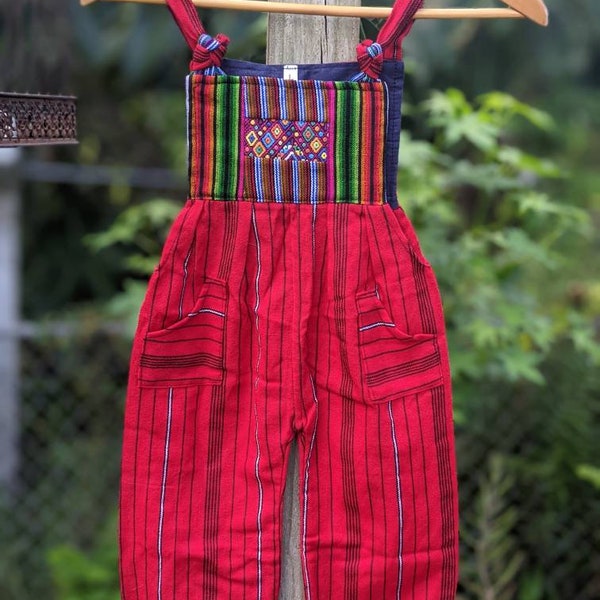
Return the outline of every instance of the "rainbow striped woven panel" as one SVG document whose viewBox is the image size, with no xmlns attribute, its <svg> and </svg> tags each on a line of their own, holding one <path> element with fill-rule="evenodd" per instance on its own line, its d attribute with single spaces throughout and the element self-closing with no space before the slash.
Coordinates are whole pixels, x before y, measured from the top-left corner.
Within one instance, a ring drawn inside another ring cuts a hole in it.
<svg viewBox="0 0 600 600">
<path fill-rule="evenodd" d="M 188 76 L 188 116 L 190 197 L 200 199 L 243 200 L 263 202 L 384 204 L 385 200 L 384 187 L 384 172 L 386 89 L 382 81 L 364 82 L 308 80 L 287 80 L 271 77 L 223 75 L 210 75 L 194 72 Z"/>
</svg>

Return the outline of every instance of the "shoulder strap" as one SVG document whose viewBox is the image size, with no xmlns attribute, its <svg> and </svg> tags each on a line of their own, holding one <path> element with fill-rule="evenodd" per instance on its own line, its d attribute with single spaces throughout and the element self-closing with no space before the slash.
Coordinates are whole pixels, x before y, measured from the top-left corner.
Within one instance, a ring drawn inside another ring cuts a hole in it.
<svg viewBox="0 0 600 600">
<path fill-rule="evenodd" d="M 414 22 L 414 14 L 423 4 L 423 0 L 396 0 L 390 15 L 380 30 L 376 42 L 368 39 L 362 41 L 357 47 L 357 57 L 362 74 L 371 79 L 379 79 L 383 58 L 399 59 L 402 57 L 402 41 L 410 30 Z M 188 44 L 193 51 L 193 56 L 190 65 L 191 70 L 214 68 L 218 71 L 229 41 L 228 37 L 220 33 L 213 37 L 209 36 L 205 31 L 192 0 L 166 0 L 168 7 L 181 30 Z"/>
<path fill-rule="evenodd" d="M 398 59 L 402 59 L 402 42 L 414 24 L 414 14 L 423 6 L 424 0 L 396 0 L 390 15 L 380 30 L 377 37 L 377 42 L 383 47 L 383 58 Z"/>
<path fill-rule="evenodd" d="M 222 59 L 225 54 L 229 39 L 226 35 L 219 33 L 214 38 L 207 34 L 201 22 L 192 0 L 166 0 L 168 7 L 188 44 L 193 51 L 193 55 L 190 64 L 190 70 L 197 70 L 213 68 L 219 72 Z"/>
<path fill-rule="evenodd" d="M 361 72 L 353 80 L 372 79 L 378 79 L 381 72 L 383 59 L 402 59 L 402 42 L 414 24 L 414 14 L 422 7 L 424 0 L 396 0 L 389 16 L 379 31 L 376 42 L 366 39 L 357 45 L 357 58 Z"/>
</svg>

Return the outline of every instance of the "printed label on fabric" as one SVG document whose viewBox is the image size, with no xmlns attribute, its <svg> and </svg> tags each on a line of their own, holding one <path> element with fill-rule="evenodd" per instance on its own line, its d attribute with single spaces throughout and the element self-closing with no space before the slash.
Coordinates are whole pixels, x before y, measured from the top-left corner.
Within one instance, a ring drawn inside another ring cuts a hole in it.
<svg viewBox="0 0 600 600">
<path fill-rule="evenodd" d="M 288 80 L 298 80 L 298 65 L 283 65 L 283 79 Z"/>
<path fill-rule="evenodd" d="M 328 154 L 329 126 L 328 122 L 279 119 L 244 118 L 244 152 L 245 156 L 268 159 L 275 158 L 286 160 L 301 160 L 326 161 Z"/>
</svg>

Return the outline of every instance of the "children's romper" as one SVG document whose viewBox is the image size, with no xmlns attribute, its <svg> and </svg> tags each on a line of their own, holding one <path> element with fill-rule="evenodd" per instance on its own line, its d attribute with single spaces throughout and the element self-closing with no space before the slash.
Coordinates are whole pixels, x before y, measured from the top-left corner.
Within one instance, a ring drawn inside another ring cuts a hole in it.
<svg viewBox="0 0 600 600">
<path fill-rule="evenodd" d="M 167 0 L 194 53 L 187 82 L 189 154 L 189 196 L 171 228 L 142 306 L 132 351 L 126 403 L 120 497 L 120 575 L 123 600 L 278 599 L 282 502 L 290 443 L 295 436 L 299 446 L 300 549 L 307 600 L 449 600 L 455 597 L 458 568 L 458 507 L 449 364 L 441 302 L 434 272 L 422 253 L 414 229 L 395 198 L 403 72 L 400 44 L 423 0 L 398 0 L 374 44 L 369 39 L 358 45 L 358 62 L 297 65 L 297 79 L 283 78 L 283 67 L 223 58 L 228 40 L 222 33 L 213 38 L 204 32 L 191 0 Z"/>
</svg>

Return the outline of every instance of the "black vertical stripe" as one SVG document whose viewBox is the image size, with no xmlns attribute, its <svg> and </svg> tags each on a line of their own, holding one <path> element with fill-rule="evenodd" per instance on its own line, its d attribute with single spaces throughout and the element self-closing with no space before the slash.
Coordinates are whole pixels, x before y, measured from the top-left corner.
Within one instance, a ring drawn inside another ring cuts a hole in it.
<svg viewBox="0 0 600 600">
<path fill-rule="evenodd" d="M 441 600 L 453 600 L 455 594 L 456 566 L 454 558 L 454 550 L 456 525 L 454 517 L 453 498 L 454 500 L 453 490 L 452 471 L 450 461 L 450 451 L 447 432 L 449 425 L 446 418 L 446 404 L 448 400 L 445 396 L 443 385 L 432 389 L 436 451 L 438 462 L 438 475 L 440 483 L 440 493 L 442 500 L 441 510 L 442 514 L 442 551 L 443 561 L 442 565 Z"/>
<path fill-rule="evenodd" d="M 174 519 L 175 531 L 174 530 L 173 573 L 173 600 L 178 600 L 176 594 L 178 578 L 176 569 L 177 547 L 177 541 L 179 529 L 179 514 L 180 496 L 182 485 L 183 459 L 186 439 L 187 403 L 187 389 L 184 389 L 183 408 L 183 419 L 181 437 L 181 442 L 179 468 L 178 478 Z"/>
<path fill-rule="evenodd" d="M 385 563 L 387 561 L 387 556 L 388 544 L 387 540 L 388 524 L 388 520 L 387 509 L 388 503 L 385 496 L 385 492 L 386 488 L 384 478 L 384 469 L 386 464 L 383 459 L 383 442 L 384 438 L 382 430 L 382 411 L 385 410 L 385 404 L 380 404 L 377 412 L 378 422 L 378 433 L 377 438 L 379 441 L 379 463 L 381 478 L 380 486 L 382 491 L 383 499 L 382 505 L 383 507 L 383 513 L 382 517 L 384 537 L 384 545 L 383 550 Z M 384 598 L 387 596 L 387 567 L 383 571 L 383 577 L 382 594 Z"/>
<path fill-rule="evenodd" d="M 419 423 L 420 445 L 423 463 L 423 469 L 427 471 L 426 454 L 426 446 L 423 437 L 423 426 L 422 422 L 419 398 L 415 396 L 415 405 Z M 430 550 L 431 546 L 430 527 L 430 522 L 428 518 L 426 521 L 427 527 L 427 573 L 425 578 L 426 590 L 426 599 L 428 596 L 428 586 L 430 578 L 429 574 L 431 563 Z M 427 485 L 428 479 L 427 472 L 423 473 L 423 478 L 425 490 L 426 514 L 430 514 L 429 494 Z M 416 498 L 414 491 L 413 493 L 413 502 Z M 407 430 L 407 439 L 411 440 Z M 411 473 L 414 473 L 414 469 L 411 468 Z M 415 564 L 415 573 L 416 571 L 416 562 Z M 412 506 L 415 506 L 414 501 Z M 414 482 L 413 484 L 413 491 L 414 489 Z"/>
<path fill-rule="evenodd" d="M 154 390 L 152 402 L 152 418 L 150 428 L 152 434 L 150 437 L 150 446 L 148 451 L 146 491 L 144 509 L 144 548 L 148 549 L 148 511 L 149 493 L 151 477 L 151 469 L 152 449 L 154 438 L 154 429 L 156 405 L 156 390 Z M 145 592 L 146 600 L 149 600 L 148 559 L 148 552 L 144 552 L 145 564 Z"/>
<path fill-rule="evenodd" d="M 139 438 L 139 427 L 136 426 L 134 453 L 133 493 L 133 501 L 132 510 L 133 514 L 132 523 L 132 554 L 132 562 L 136 587 L 136 599 L 139 599 L 139 586 L 136 559 L 137 533 L 136 528 L 137 520 L 136 516 L 137 500 L 137 485 L 138 481 L 137 470 L 138 460 Z M 142 403 L 142 388 L 138 387 L 137 402 L 137 408 L 136 425 L 140 423 L 140 419 Z M 120 515 L 121 520 L 122 515 Z"/>
<path fill-rule="evenodd" d="M 342 353 L 342 378 L 340 394 L 342 405 L 341 458 L 344 501 L 346 516 L 348 541 L 344 569 L 346 586 L 345 593 L 345 600 L 358 600 L 358 564 L 360 556 L 360 520 L 355 475 L 353 467 L 354 445 L 354 429 L 355 409 L 352 398 L 352 382 L 349 376 L 349 360 L 346 350 L 346 324 L 344 300 L 347 296 L 345 286 L 347 279 L 347 263 L 348 249 L 347 244 L 349 204 L 340 204 L 336 209 L 334 221 L 334 296 L 335 300 L 334 309 L 337 334 L 341 341 Z"/>
<path fill-rule="evenodd" d="M 250 486 L 248 480 L 248 476 L 250 471 L 247 467 L 249 458 L 251 441 L 254 437 L 251 432 L 252 418 L 248 418 L 248 425 L 246 435 L 246 453 L 244 459 L 244 478 L 245 482 L 244 499 L 244 515 L 243 538 L 243 556 L 249 556 L 247 552 L 248 530 L 247 524 L 250 522 L 248 516 L 248 499 Z M 254 327 L 249 327 L 249 338 L 247 342 L 250 348 L 254 348 Z M 245 285 L 248 295 L 251 288 L 248 282 L 248 272 L 246 268 L 244 272 Z M 243 588 L 247 590 L 246 565 L 245 563 L 243 578 Z M 242 399 L 249 402 L 253 401 L 252 396 L 253 391 L 249 391 L 248 396 Z M 251 374 L 252 372 L 252 365 L 253 359 L 252 352 L 250 352 L 250 363 L 249 368 Z M 250 529 L 253 531 L 255 521 L 253 512 L 252 519 L 254 520 Z M 252 305 L 249 301 L 248 306 Z M 251 384 L 250 390 L 253 389 Z"/>
<path fill-rule="evenodd" d="M 279 442 L 281 453 L 281 459 L 283 464 L 286 452 L 286 448 L 284 445 L 282 436 L 283 432 L 283 400 L 282 396 L 283 388 L 283 360 L 279 369 L 279 397 L 278 401 L 279 411 L 278 417 L 279 433 Z M 268 203 L 268 209 L 270 229 L 270 239 L 274 240 L 273 221 L 271 214 L 273 203 Z M 284 328 L 281 327 L 279 333 L 279 348 L 283 350 L 284 344 Z M 281 245 L 282 263 L 286 265 L 286 246 L 283 242 Z M 281 313 L 279 317 L 279 323 L 284 323 L 285 303 L 281 301 Z M 274 253 L 272 248 L 271 255 L 272 262 L 271 265 L 271 272 L 275 273 Z M 283 268 L 283 286 L 286 290 L 286 283 L 287 269 Z M 279 209 L 278 214 L 282 216 L 284 222 L 285 216 L 285 212 Z M 277 226 L 277 217 L 275 221 Z"/>
<path fill-rule="evenodd" d="M 233 517 L 235 513 L 234 508 L 235 499 L 238 493 L 236 489 L 236 469 L 233 469 L 232 480 L 231 502 L 229 535 L 229 600 L 233 600 L 233 591 L 232 587 L 233 577 L 233 565 L 232 554 L 234 546 L 233 539 Z M 235 418 L 233 454 L 233 465 L 238 465 L 238 451 L 240 428 L 239 424 L 240 420 L 240 409 L 242 397 L 244 391 L 241 386 L 242 377 L 237 377 L 235 395 L 235 410 L 234 414 L 229 415 L 230 420 Z M 247 294 L 247 288 L 242 286 L 246 283 L 242 276 L 237 293 L 237 315 L 243 315 L 244 301 Z M 243 336 L 243 322 L 240 318 L 237 334 L 237 347 L 241 349 L 246 342 Z M 242 360 L 242 352 L 237 352 L 237 363 L 235 366 L 235 373 L 244 373 L 244 367 Z M 237 238 L 231 243 L 238 243 Z"/>
<path fill-rule="evenodd" d="M 423 327 L 422 331 L 426 333 L 436 333 L 436 327 L 435 316 L 431 300 L 429 288 L 425 273 L 425 267 L 411 252 L 411 258 L 417 292 L 418 303 Z"/>
<path fill-rule="evenodd" d="M 395 221 L 395 217 L 391 224 L 388 216 L 387 209 L 384 207 L 381 214 L 382 214 L 388 233 L 386 241 L 394 258 L 396 280 L 400 286 L 402 299 L 405 297 L 403 282 L 405 277 L 404 268 L 408 266 L 404 260 L 401 266 L 398 256 L 400 249 L 395 247 L 394 238 L 390 229 L 392 227 L 396 227 L 400 226 Z M 408 324 L 409 323 L 406 302 L 402 301 L 397 303 L 401 306 L 404 313 L 404 322 Z M 393 309 L 393 305 L 389 307 L 392 318 L 394 318 Z"/>
<path fill-rule="evenodd" d="M 194 503 L 194 481 L 197 470 L 196 465 L 196 450 L 198 441 L 197 432 L 197 421 L 200 416 L 198 408 L 198 400 L 200 388 L 197 387 L 194 401 L 193 420 L 193 431 L 191 437 L 188 443 L 192 444 L 192 463 L 190 487 L 190 492 L 188 508 L 187 550 L 186 581 L 186 600 L 190 600 L 190 596 L 191 586 L 190 582 L 191 570 L 191 548 L 192 526 L 192 514 Z"/>
<path fill-rule="evenodd" d="M 312 307 L 322 307 L 322 297 L 326 289 L 326 260 L 328 245 L 328 227 L 323 227 L 324 237 L 317 241 L 317 232 L 319 228 L 319 218 L 315 218 L 314 242 L 317 250 L 321 247 L 321 263 L 319 271 L 317 290 L 319 295 Z M 331 464 L 327 459 L 323 460 L 319 450 L 321 446 L 320 442 L 323 431 L 320 435 L 317 427 L 317 434 L 315 438 L 316 470 L 319 475 L 319 479 L 313 485 L 314 494 L 316 494 L 317 506 L 316 517 L 313 518 L 314 526 L 314 531 L 319 531 L 321 523 L 321 507 L 322 497 L 319 483 L 321 470 L 318 466 L 324 462 Z M 316 312 L 315 337 L 313 365 L 319 364 L 324 360 L 321 356 L 321 348 L 319 344 L 321 324 L 320 312 Z M 317 585 L 315 592 L 317 598 L 321 597 L 320 590 L 320 560 L 322 555 L 321 544 L 322 537 L 317 535 L 316 555 L 314 556 Z M 318 216 L 327 215 L 326 209 L 321 212 L 318 204 L 315 211 Z M 315 374 L 315 387 L 318 387 L 318 381 Z M 318 412 L 322 410 L 321 402 L 317 408 Z M 330 347 L 326 355 L 331 357 Z M 330 335 L 328 338 L 331 344 Z M 315 263 L 315 273 L 317 272 Z"/>
<path fill-rule="evenodd" d="M 168 276 L 168 289 L 165 307 L 160 307 L 163 313 L 162 326 L 164 329 L 167 317 L 170 313 L 171 301 L 171 297 L 173 289 L 173 276 L 176 270 L 175 263 L 176 258 L 181 258 L 178 250 L 181 236 L 190 213 L 191 207 L 184 207 L 181 210 L 168 235 L 168 238 L 176 237 L 171 243 L 172 245 L 170 267 L 164 272 L 163 277 Z M 165 244 L 165 248 L 163 248 L 163 254 L 167 252 L 167 243 L 172 240 L 169 239 Z M 162 283 L 159 275 L 158 285 Z M 178 224 L 176 231 L 173 231 Z M 152 314 L 150 318 L 152 319 Z"/>
<path fill-rule="evenodd" d="M 222 279 L 229 280 L 230 273 L 236 246 L 236 241 L 239 224 L 239 206 L 237 202 L 228 202 L 222 206 L 225 219 L 225 231 L 221 251 L 221 258 L 219 264 L 218 277 Z M 208 202 L 209 209 L 213 204 Z"/>
<path fill-rule="evenodd" d="M 401 290 L 401 297 L 397 303 L 392 302 L 386 307 L 393 319 L 394 317 L 394 307 L 396 304 L 402 307 L 404 314 L 404 322 L 410 325 L 408 315 L 403 286 L 403 282 L 405 277 L 403 270 L 404 264 L 400 265 L 396 248 L 394 246 L 389 230 L 389 223 L 386 216 L 386 209 L 384 204 L 373 217 L 373 211 L 365 207 L 366 213 L 370 223 L 366 228 L 369 245 L 368 249 L 369 255 L 369 261 L 370 265 L 376 257 L 380 260 L 384 260 L 385 255 L 385 250 L 381 248 L 379 238 L 375 233 L 376 229 L 374 223 L 374 218 L 382 218 L 387 225 L 388 229 L 388 239 L 383 241 L 385 249 L 385 243 L 389 244 L 390 249 L 394 257 L 395 271 L 394 281 L 398 282 Z M 382 273 L 385 289 L 391 289 L 388 280 L 388 271 L 383 264 Z"/>
<path fill-rule="evenodd" d="M 372 413 L 369 411 L 369 407 L 365 405 L 363 409 L 363 417 L 365 437 L 364 440 L 365 447 L 364 452 L 365 457 L 367 457 L 365 461 L 366 471 L 365 476 L 367 487 L 367 493 L 369 501 L 370 513 L 370 519 L 369 524 L 371 528 L 371 551 L 369 573 L 369 598 L 373 599 L 374 562 L 375 550 L 375 516 L 373 504 L 373 496 L 371 488 L 371 479 L 369 471 L 370 458 L 368 452 L 369 426 L 370 422 L 369 417 Z"/>
<path fill-rule="evenodd" d="M 224 405 L 222 394 L 222 386 L 212 386 L 210 397 L 210 410 L 208 440 L 208 454 L 207 459 L 204 531 L 204 536 L 206 551 L 206 555 L 203 567 L 205 596 L 207 600 L 217 598 L 217 578 L 218 550 L 219 516 L 221 482 L 222 460 L 223 451 Z"/>
</svg>

